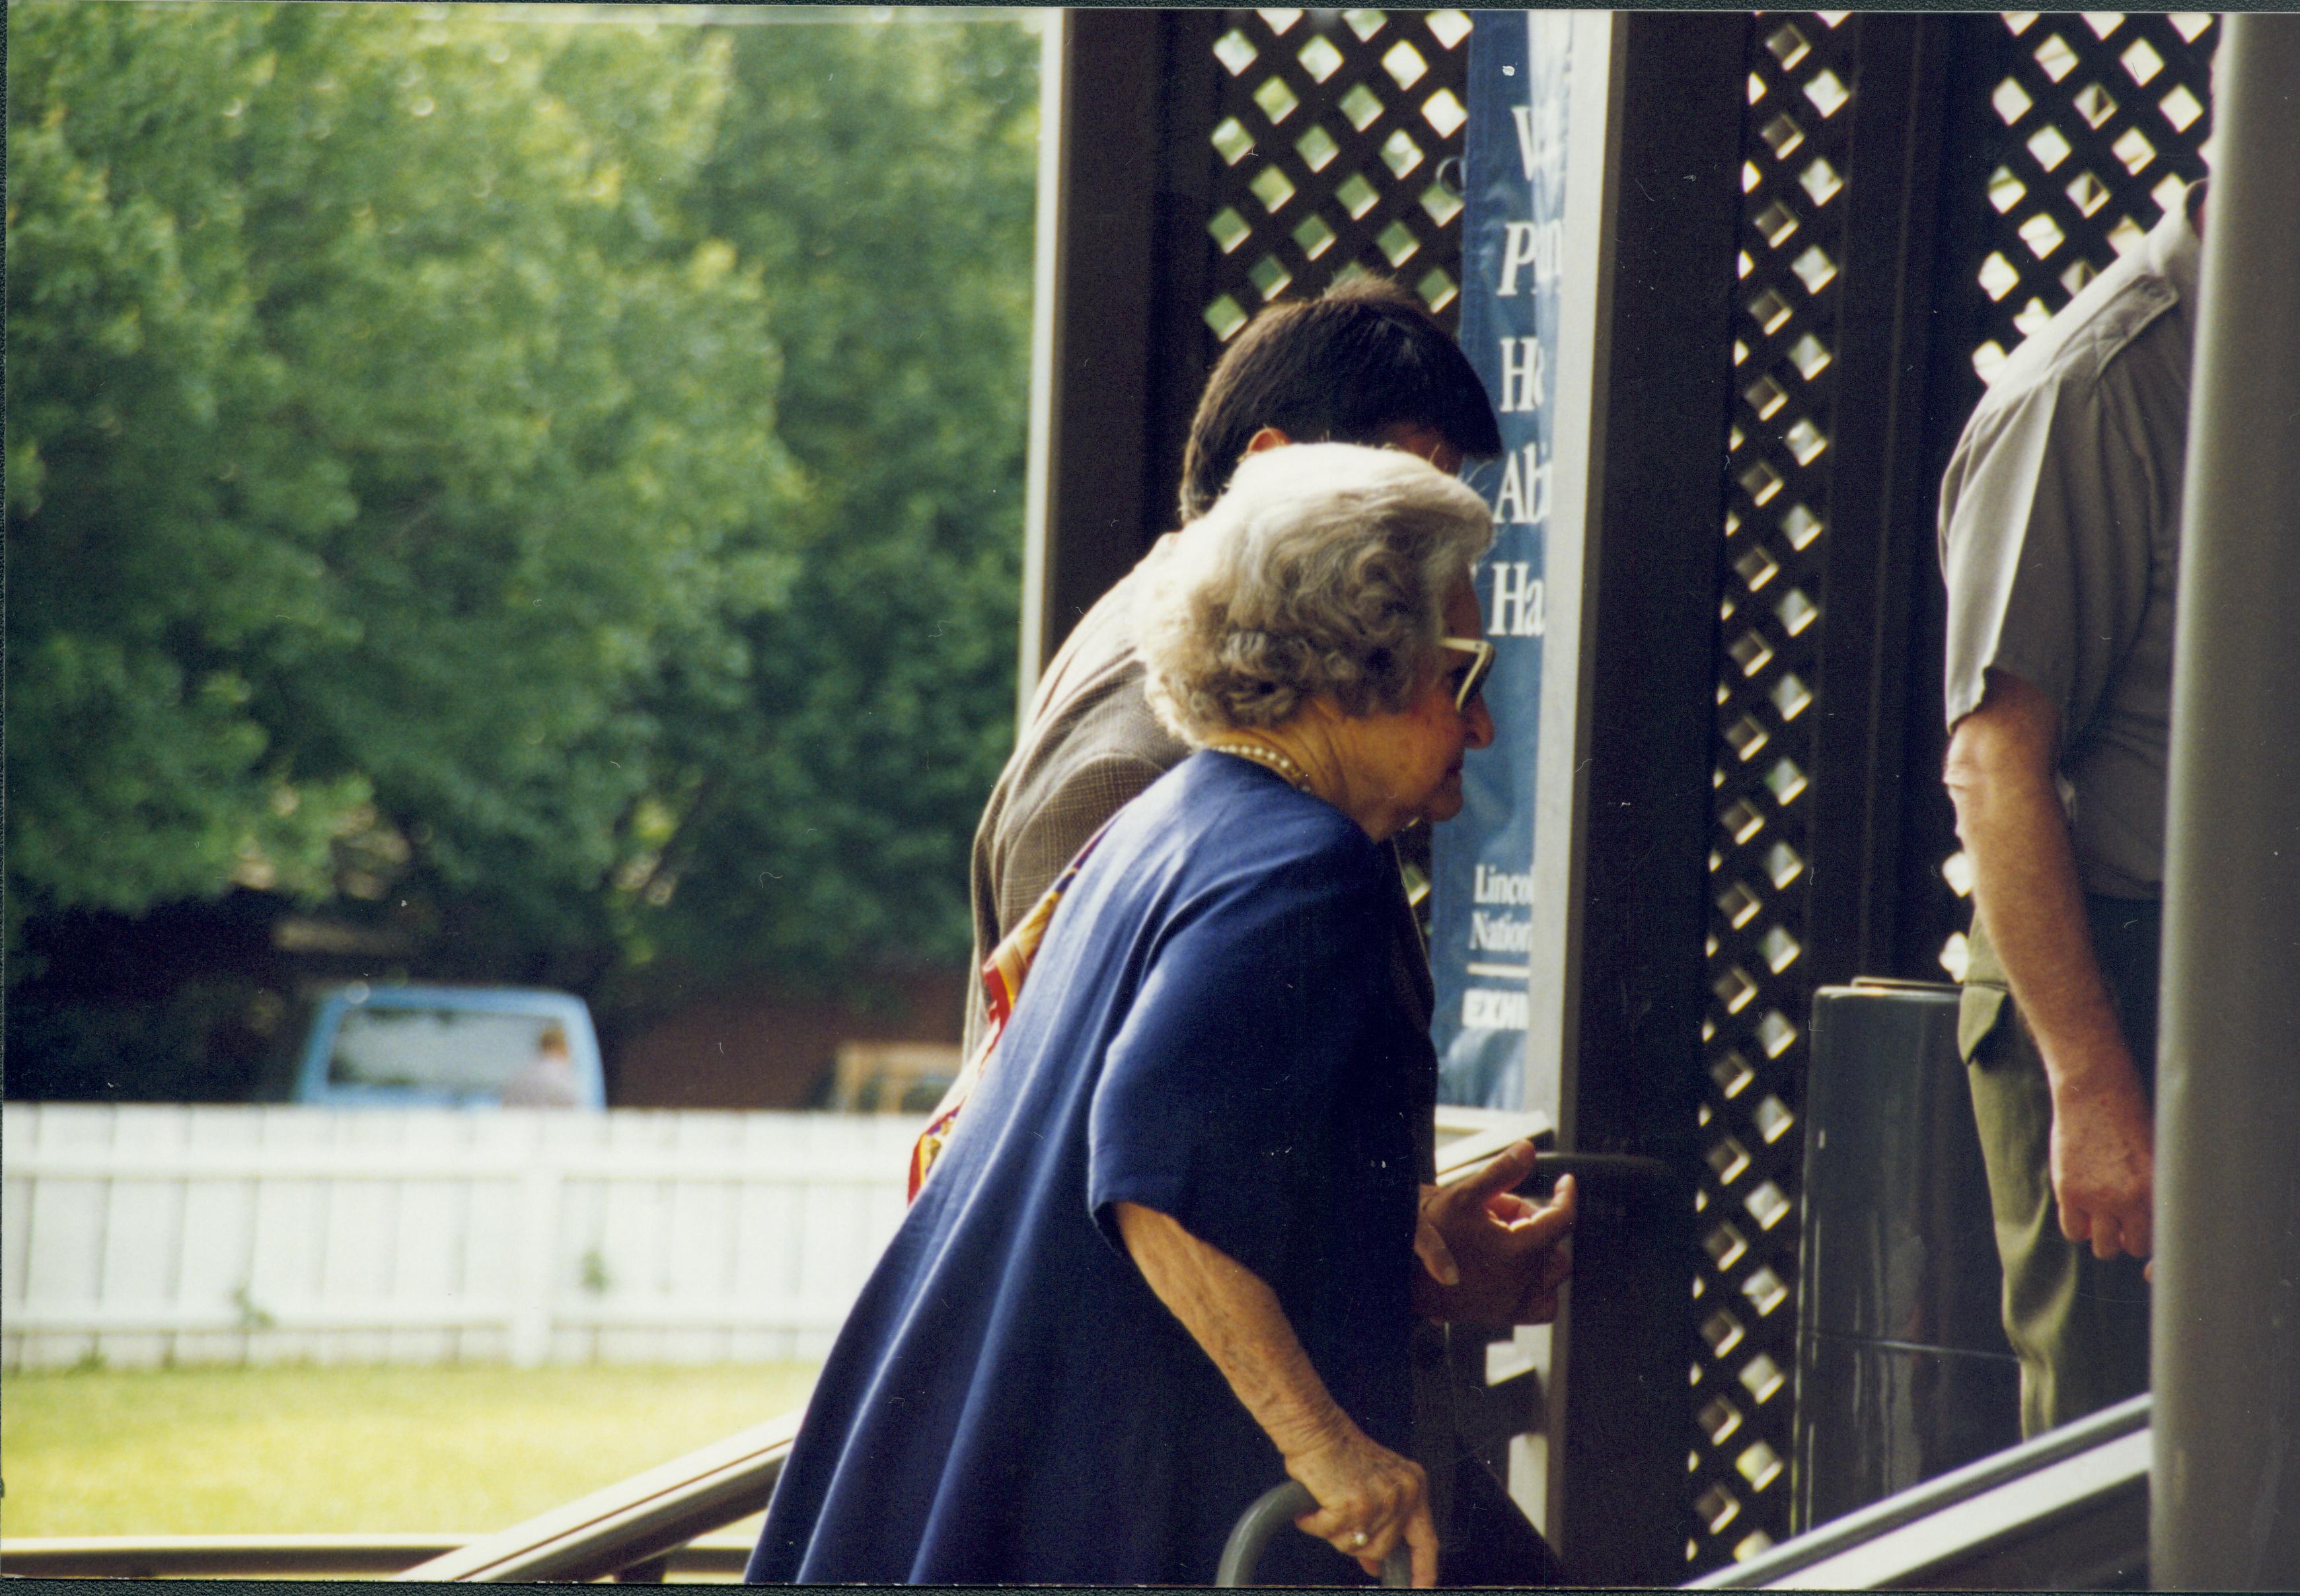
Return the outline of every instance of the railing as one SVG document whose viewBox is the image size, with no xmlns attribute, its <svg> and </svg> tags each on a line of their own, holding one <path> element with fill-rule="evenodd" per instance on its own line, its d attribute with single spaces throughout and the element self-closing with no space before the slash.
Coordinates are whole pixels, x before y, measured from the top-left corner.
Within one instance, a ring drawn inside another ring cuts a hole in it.
<svg viewBox="0 0 2300 1596">
<path fill-rule="evenodd" d="M 795 1410 L 500 1531 L 474 1539 L 433 1534 L 86 1537 L 8 1540 L 0 1543 L 0 1573 L 42 1577 L 348 1577 L 386 1575 L 412 1581 L 578 1582 L 610 1578 L 651 1584 L 671 1575 L 736 1576 L 747 1560 L 749 1543 L 699 1540 L 765 1509 L 804 1413 Z"/>
<path fill-rule="evenodd" d="M 468 1543 L 468 1537 L 435 1533 L 11 1538 L 0 1546 L 0 1573 L 26 1578 L 369 1578 L 396 1575 L 414 1565 L 453 1552 Z M 679 1548 L 662 1560 L 667 1576 L 733 1578 L 743 1571 L 750 1550 L 749 1542 L 696 1541 Z"/>
<path fill-rule="evenodd" d="M 1749 1560 L 1695 1581 L 1696 1588 L 1946 1589 L 2145 1589 L 2148 1584 L 2148 1498 L 2152 1453 L 2151 1399 L 2145 1394 L 1822 1525 Z"/>
<path fill-rule="evenodd" d="M 464 1537 L 418 1534 L 220 1535 L 8 1538 L 0 1543 L 0 1572 L 11 1576 L 44 1578 L 270 1577 L 343 1578 L 388 1575 L 458 1547 Z"/>
<path fill-rule="evenodd" d="M 660 1580 L 673 1555 L 697 1537 L 765 1509 L 804 1413 L 794 1411 L 405 1570 L 397 1577 L 419 1581 L 561 1582 L 616 1577 L 628 1581 Z"/>
</svg>

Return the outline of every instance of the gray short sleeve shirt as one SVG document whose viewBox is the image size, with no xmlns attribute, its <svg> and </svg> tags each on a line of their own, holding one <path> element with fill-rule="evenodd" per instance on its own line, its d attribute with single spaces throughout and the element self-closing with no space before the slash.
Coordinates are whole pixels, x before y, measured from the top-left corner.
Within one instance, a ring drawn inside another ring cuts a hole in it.
<svg viewBox="0 0 2300 1596">
<path fill-rule="evenodd" d="M 2162 877 L 2173 621 L 2198 241 L 2178 204 L 2140 245 L 2111 267 L 2007 361 L 1965 428 L 1942 482 L 1939 544 L 1948 597 L 1946 714 L 1952 727 L 1980 702 L 1988 669 L 2016 675 L 2043 691 L 2061 711 L 2060 775 L 2083 885 L 2091 893 L 2139 899 L 2158 896 Z"/>
</svg>

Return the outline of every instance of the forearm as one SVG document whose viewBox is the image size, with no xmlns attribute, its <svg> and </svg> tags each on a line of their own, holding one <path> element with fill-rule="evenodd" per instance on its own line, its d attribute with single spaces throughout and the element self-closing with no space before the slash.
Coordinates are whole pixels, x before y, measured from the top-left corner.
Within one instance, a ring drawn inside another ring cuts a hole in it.
<svg viewBox="0 0 2300 1596">
<path fill-rule="evenodd" d="M 2057 710 L 2031 685 L 1992 670 L 1982 703 L 1954 727 L 1946 774 L 1973 877 L 1976 910 L 2043 1060 L 2053 1101 L 2048 1165 L 2063 1235 L 2089 1243 L 2096 1257 L 2147 1256 L 2152 1246 L 2153 1126 L 2146 1095 L 2094 954 L 2070 834 L 2056 791 Z"/>
<path fill-rule="evenodd" d="M 1355 1428 L 1336 1403 L 1304 1351 L 1273 1292 L 1255 1275 L 1162 1212 L 1122 1201 L 1116 1208 L 1118 1226 L 1129 1253 L 1150 1286 L 1211 1359 L 1253 1418 L 1289 1461 Z"/>
<path fill-rule="evenodd" d="M 2138 1087 L 2138 1075 L 2091 944 L 2084 898 L 2066 819 L 2050 773 L 1998 756 L 1984 744 L 1951 764 L 1950 785 L 1958 814 L 1958 829 L 1972 869 L 1975 907 L 2040 1052 L 2055 1097 Z"/>
</svg>

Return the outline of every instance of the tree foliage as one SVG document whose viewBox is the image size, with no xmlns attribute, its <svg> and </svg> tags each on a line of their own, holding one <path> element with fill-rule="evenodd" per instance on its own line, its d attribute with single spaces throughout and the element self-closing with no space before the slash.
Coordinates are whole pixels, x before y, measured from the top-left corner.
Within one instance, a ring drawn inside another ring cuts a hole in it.
<svg viewBox="0 0 2300 1596">
<path fill-rule="evenodd" d="M 746 628 L 758 667 L 733 720 L 683 716 L 698 794 L 671 849 L 688 911 L 664 931 L 683 959 L 703 960 L 712 942 L 745 943 L 773 960 L 958 960 L 969 947 L 966 852 L 974 819 L 1011 739 L 1025 420 L 1037 41 L 1014 27 L 912 25 L 898 30 L 857 27 L 738 29 L 726 128 L 702 185 L 711 224 L 765 270 L 787 366 L 779 436 L 807 470 L 816 537 L 788 604 Z M 781 735 L 769 742 L 742 733 L 771 720 Z M 745 860 L 741 873 L 696 866 Z"/>
<path fill-rule="evenodd" d="M 680 26 L 474 7 L 16 5 L 8 51 L 8 882 L 11 947 L 28 917 L 98 910 L 132 916 L 248 886 L 410 932 L 432 973 L 562 981 L 644 1006 L 653 977 L 946 959 L 965 948 L 964 844 L 1010 728 L 1028 312 L 1036 43 L 1013 24 Z"/>
</svg>

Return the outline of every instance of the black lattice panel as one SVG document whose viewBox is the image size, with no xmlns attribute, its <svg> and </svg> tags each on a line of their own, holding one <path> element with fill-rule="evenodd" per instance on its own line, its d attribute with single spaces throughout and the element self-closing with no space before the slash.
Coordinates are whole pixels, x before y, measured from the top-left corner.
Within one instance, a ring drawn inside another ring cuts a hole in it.
<svg viewBox="0 0 2300 1596">
<path fill-rule="evenodd" d="M 1218 162 L 1209 229 L 1217 254 L 1204 316 L 1217 339 L 1227 342 L 1259 306 L 1286 292 L 1315 293 L 1353 266 L 1394 277 L 1414 288 L 1450 324 L 1458 295 L 1460 198 L 1457 192 L 1471 23 L 1460 12 L 1232 10 L 1212 49 L 1223 70 L 1221 98 L 1211 139 Z"/>
<path fill-rule="evenodd" d="M 2003 21 L 2012 41 L 2004 71 L 1990 91 L 1990 110 L 2005 129 L 2004 147 L 1988 180 L 1987 201 L 1997 214 L 1993 247 L 1976 267 L 1976 279 L 1996 308 L 1988 333 L 1974 353 L 1975 370 L 1988 381 L 2006 354 L 2120 254 L 2135 246 L 2188 185 L 2205 174 L 2199 149 L 2209 128 L 2209 66 L 2218 31 L 2210 13 L 2135 14 L 2008 13 Z"/>
<path fill-rule="evenodd" d="M 1796 1216 L 1802 1135 L 1794 1135 L 1804 1081 L 1808 985 L 1800 965 L 1808 919 L 1807 810 L 1829 448 L 1854 34 L 1838 13 L 1783 13 L 1759 19 L 1748 66 L 1733 422 L 1729 439 L 1729 508 L 1723 529 L 1708 974 L 1712 996 L 1703 1030 L 1710 1080 L 1700 1117 L 1704 1160 L 1697 1225 L 1708 1261 L 1696 1281 L 1689 1562 L 1700 1569 L 1763 1550 L 1788 1532 L 1796 1326 Z"/>
<path fill-rule="evenodd" d="M 2210 127 L 2210 63 L 2219 30 L 2212 13 L 2095 13 L 2004 14 L 1996 62 L 1971 85 L 1972 102 L 1960 109 L 1992 129 L 1985 192 L 1950 196 L 1986 217 L 1980 258 L 1964 264 L 1983 299 L 1971 350 L 1972 369 L 1987 383 L 2016 347 L 2115 257 L 2136 245 L 2190 184 L 2206 173 L 2201 148 Z M 1962 853 L 1952 853 L 1939 866 L 1940 879 L 1962 899 L 1971 892 L 1970 869 Z M 1953 977 L 1964 975 L 1965 937 L 1961 931 L 1949 936 L 1938 962 Z"/>
</svg>

